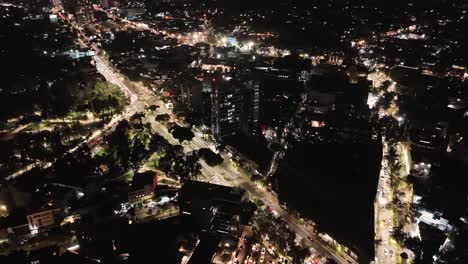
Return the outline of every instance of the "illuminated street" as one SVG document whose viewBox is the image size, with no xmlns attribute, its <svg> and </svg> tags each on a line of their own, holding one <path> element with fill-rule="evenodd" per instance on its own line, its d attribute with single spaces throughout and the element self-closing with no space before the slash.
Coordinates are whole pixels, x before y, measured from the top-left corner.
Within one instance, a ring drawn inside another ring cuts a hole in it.
<svg viewBox="0 0 468 264">
<path fill-rule="evenodd" d="M 468 263 L 468 188 L 468 142 L 468 66 L 466 33 L 468 2 L 464 0 L 353 1 L 285 0 L 267 1 L 175 0 L 51 0 L 29 1 L 0 0 L 0 64 L 3 78 L 0 87 L 0 263 L 142 264 L 151 260 L 165 264 L 441 264 Z"/>
</svg>

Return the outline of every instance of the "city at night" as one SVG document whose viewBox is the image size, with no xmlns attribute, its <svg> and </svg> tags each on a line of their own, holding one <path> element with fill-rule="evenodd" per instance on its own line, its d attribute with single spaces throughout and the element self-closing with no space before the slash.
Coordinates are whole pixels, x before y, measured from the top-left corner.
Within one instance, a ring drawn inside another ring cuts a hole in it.
<svg viewBox="0 0 468 264">
<path fill-rule="evenodd" d="M 0 0 L 0 264 L 425 264 L 468 264 L 468 34 L 468 0 L 35 0 Z"/>
</svg>

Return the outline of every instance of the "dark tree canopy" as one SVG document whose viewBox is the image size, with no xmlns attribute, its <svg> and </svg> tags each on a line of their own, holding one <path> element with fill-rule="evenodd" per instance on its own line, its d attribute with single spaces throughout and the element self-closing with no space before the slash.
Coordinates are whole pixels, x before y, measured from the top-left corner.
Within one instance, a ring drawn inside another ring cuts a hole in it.
<svg viewBox="0 0 468 264">
<path fill-rule="evenodd" d="M 155 117 L 155 121 L 162 122 L 166 122 L 170 120 L 170 115 L 166 113 L 164 114 L 160 114 Z"/>
<path fill-rule="evenodd" d="M 191 141 L 195 136 L 193 132 L 192 132 L 190 128 L 181 127 L 181 126 L 176 125 L 172 127 L 169 130 L 174 138 L 178 139 L 181 143 L 184 141 Z"/>
<path fill-rule="evenodd" d="M 213 167 L 219 165 L 224 161 L 222 157 L 218 154 L 215 153 L 209 149 L 205 148 L 203 148 L 198 151 L 198 155 L 203 159 L 205 160 L 205 161 L 208 165 Z"/>
</svg>

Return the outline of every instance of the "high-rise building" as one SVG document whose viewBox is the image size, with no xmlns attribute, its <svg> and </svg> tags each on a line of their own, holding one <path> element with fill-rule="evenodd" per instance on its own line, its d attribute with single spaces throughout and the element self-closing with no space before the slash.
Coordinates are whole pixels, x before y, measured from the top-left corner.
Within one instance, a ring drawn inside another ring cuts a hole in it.
<svg viewBox="0 0 468 264">
<path fill-rule="evenodd" d="M 187 106 L 189 110 L 195 113 L 202 113 L 202 90 L 203 86 L 201 82 L 194 78 L 188 77 L 180 78 L 175 86 L 177 86 L 178 90 L 176 93 L 178 97 L 177 99 L 182 103 Z"/>
<path fill-rule="evenodd" d="M 243 111 L 241 121 L 241 128 L 244 133 L 248 135 L 252 134 L 258 125 L 259 117 L 260 86 L 258 81 L 248 80 L 250 81 L 245 82 L 244 89 L 242 90 L 243 94 Z"/>
<path fill-rule="evenodd" d="M 225 137 L 234 135 L 240 131 L 249 136 L 258 125 L 259 117 L 259 102 L 260 98 L 259 83 L 255 81 L 249 81 L 242 83 L 232 80 L 216 79 L 212 82 L 211 99 L 211 124 L 213 136 L 218 140 L 221 140 Z"/>
<path fill-rule="evenodd" d="M 243 96 L 242 87 L 235 82 L 218 79 L 212 81 L 212 88 L 211 99 L 212 109 L 211 113 L 212 119 L 211 125 L 212 129 L 212 133 L 215 138 L 219 140 L 227 136 L 230 136 L 235 134 L 241 130 L 241 122 L 243 110 Z"/>
</svg>

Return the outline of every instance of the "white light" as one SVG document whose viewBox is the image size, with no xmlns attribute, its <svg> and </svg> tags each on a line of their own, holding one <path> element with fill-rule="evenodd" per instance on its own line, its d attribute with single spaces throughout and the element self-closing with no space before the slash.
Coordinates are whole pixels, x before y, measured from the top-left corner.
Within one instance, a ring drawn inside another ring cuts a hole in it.
<svg viewBox="0 0 468 264">
<path fill-rule="evenodd" d="M 80 247 L 77 243 L 77 245 L 72 246 L 66 249 L 69 251 L 73 251 L 76 250 L 80 248 Z"/>
</svg>

